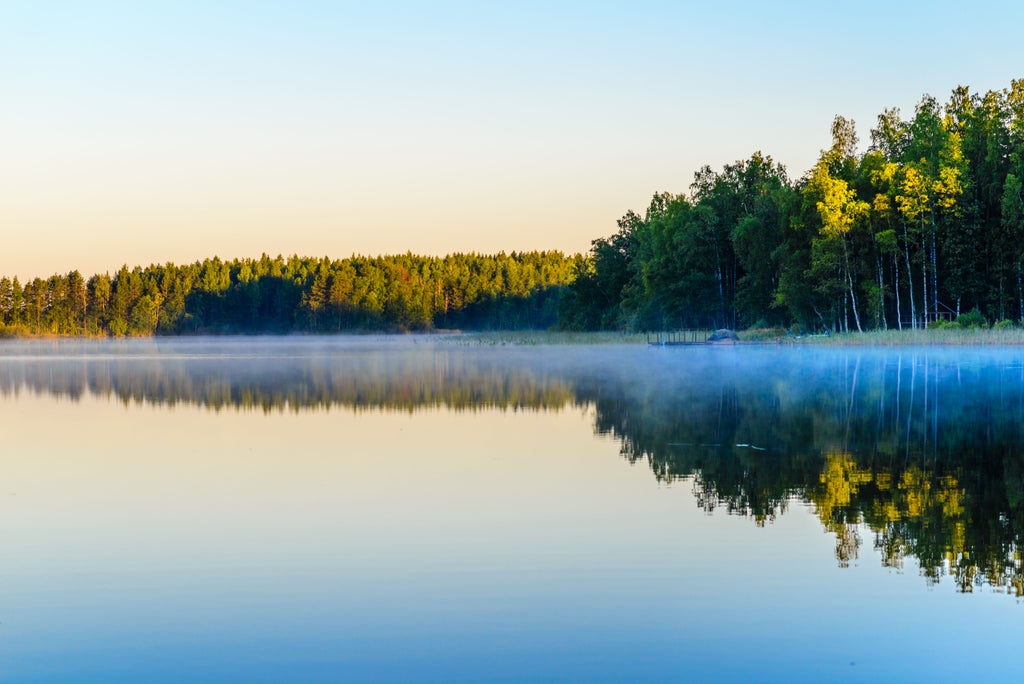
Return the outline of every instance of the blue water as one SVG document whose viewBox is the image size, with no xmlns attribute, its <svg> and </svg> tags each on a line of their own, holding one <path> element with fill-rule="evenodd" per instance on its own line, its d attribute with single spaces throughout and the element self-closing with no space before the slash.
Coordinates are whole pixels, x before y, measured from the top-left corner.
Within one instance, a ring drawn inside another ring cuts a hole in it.
<svg viewBox="0 0 1024 684">
<path fill-rule="evenodd" d="M 1015 350 L 838 351 L 811 358 L 779 349 L 736 358 L 736 350 L 655 350 L 645 347 L 480 349 L 424 339 L 306 339 L 11 345 L 0 361 L 0 680 L 14 682 L 463 682 L 582 681 L 857 682 L 1014 681 L 1024 674 L 1017 650 L 1024 633 L 1024 606 L 1011 587 L 979 577 L 965 594 L 947 571 L 933 581 L 921 574 L 933 548 L 989 548 L 975 536 L 984 510 L 1007 544 L 1019 539 L 1013 468 L 1024 452 L 1015 431 L 1023 354 Z M 822 506 L 827 464 L 858 464 L 842 514 L 861 541 L 854 558 L 842 563 Z M 895 529 L 912 541 L 897 567 L 885 567 L 871 511 L 894 500 Z M 915 517 L 904 498 L 911 476 L 928 479 L 926 513 Z M 981 456 L 962 455 L 963 441 L 969 434 Z M 999 458 L 998 476 L 976 468 Z M 984 417 L 984 424 L 962 424 L 966 413 Z"/>
</svg>

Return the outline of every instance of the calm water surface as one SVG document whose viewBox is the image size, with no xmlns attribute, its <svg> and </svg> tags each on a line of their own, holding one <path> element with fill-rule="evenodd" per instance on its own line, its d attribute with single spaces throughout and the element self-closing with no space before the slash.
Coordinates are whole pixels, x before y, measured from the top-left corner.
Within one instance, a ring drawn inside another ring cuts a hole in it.
<svg viewBox="0 0 1024 684">
<path fill-rule="evenodd" d="M 1024 349 L 809 350 L 776 348 L 482 347 L 439 338 L 202 339 L 111 342 L 4 342 L 0 350 L 0 680 L 14 682 L 246 682 L 707 681 L 734 682 L 1018 681 L 1024 674 L 1019 648 L 1024 632 L 1021 532 L 1024 527 Z"/>
</svg>

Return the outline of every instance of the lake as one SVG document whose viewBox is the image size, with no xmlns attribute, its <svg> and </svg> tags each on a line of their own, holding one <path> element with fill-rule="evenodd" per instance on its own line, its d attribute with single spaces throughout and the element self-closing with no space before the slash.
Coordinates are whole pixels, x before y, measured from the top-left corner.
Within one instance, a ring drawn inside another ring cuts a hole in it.
<svg viewBox="0 0 1024 684">
<path fill-rule="evenodd" d="M 565 682 L 855 682 L 1016 681 L 1024 675 L 1018 649 L 1024 634 L 1024 348 L 815 349 L 806 347 L 488 346 L 462 338 L 410 337 L 202 338 L 108 341 L 5 341 L 0 347 L 0 503 L 0 681 L 21 682 Z"/>
</svg>

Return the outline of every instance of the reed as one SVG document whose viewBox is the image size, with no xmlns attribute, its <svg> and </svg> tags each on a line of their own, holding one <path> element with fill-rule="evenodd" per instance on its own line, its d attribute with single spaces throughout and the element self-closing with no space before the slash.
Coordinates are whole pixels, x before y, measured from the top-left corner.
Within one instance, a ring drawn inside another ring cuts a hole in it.
<svg viewBox="0 0 1024 684">
<path fill-rule="evenodd" d="M 951 326 L 934 329 L 911 329 L 845 333 L 819 337 L 813 336 L 798 338 L 797 342 L 809 344 L 847 346 L 901 346 L 924 345 L 975 346 L 1024 345 L 1024 328 L 1010 327 L 976 328 L 964 328 Z"/>
<path fill-rule="evenodd" d="M 950 326 L 936 329 L 910 329 L 843 333 L 837 334 L 792 336 L 782 329 L 763 329 L 739 331 L 740 343 L 829 346 L 1005 346 L 1024 345 L 1024 328 L 1014 327 L 968 328 Z M 497 332 L 473 332 L 439 336 L 445 343 L 457 346 L 497 346 L 588 345 L 646 344 L 650 337 L 642 333 L 541 331 L 501 331 Z"/>
<path fill-rule="evenodd" d="M 558 331 L 497 331 L 495 332 L 474 332 L 440 336 L 446 343 L 458 346 L 531 346 L 554 345 L 601 345 L 644 344 L 647 340 L 644 334 L 633 334 L 617 332 L 580 332 Z"/>
</svg>

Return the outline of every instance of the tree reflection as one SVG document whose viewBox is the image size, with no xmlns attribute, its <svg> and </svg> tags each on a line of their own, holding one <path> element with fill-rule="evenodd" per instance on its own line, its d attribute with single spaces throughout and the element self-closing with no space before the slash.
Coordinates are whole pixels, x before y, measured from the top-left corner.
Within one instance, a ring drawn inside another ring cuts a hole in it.
<svg viewBox="0 0 1024 684">
<path fill-rule="evenodd" d="M 272 356 L 252 358 L 179 357 L 36 359 L 0 366 L 0 394 L 9 395 L 26 388 L 34 392 L 49 393 L 76 400 L 86 395 L 115 399 L 125 404 L 196 405 L 217 411 L 231 409 L 277 412 L 329 409 L 413 411 L 433 407 L 472 411 L 484 408 L 558 410 L 572 402 L 573 395 L 566 381 L 543 371 L 525 368 L 511 375 L 490 359 L 428 353 L 396 355 L 378 352 L 347 356 Z"/>
<path fill-rule="evenodd" d="M 902 570 L 906 558 L 915 558 L 928 583 L 949 576 L 961 592 L 986 584 L 1021 598 L 1024 594 L 1021 532 L 1024 528 L 1024 352 L 924 350 L 815 352 L 780 349 L 632 349 L 566 348 L 488 350 L 406 345 L 397 350 L 366 345 L 356 348 L 271 347 L 272 353 L 237 356 L 225 351 L 162 350 L 146 354 L 53 353 L 8 357 L 0 365 L 0 393 L 28 391 L 79 399 L 87 395 L 113 398 L 126 404 L 193 404 L 214 410 L 299 411 L 332 409 L 410 411 L 438 407 L 454 410 L 560 410 L 569 406 L 594 407 L 596 433 L 615 436 L 626 460 L 647 464 L 659 482 L 690 482 L 700 505 L 708 512 L 723 509 L 765 526 L 796 501 L 806 502 L 836 540 L 836 560 L 842 567 L 856 562 L 870 539 L 886 567 Z"/>
<path fill-rule="evenodd" d="M 712 372 L 659 376 L 641 390 L 635 381 L 623 384 L 623 393 L 614 403 L 598 400 L 598 429 L 621 436 L 624 455 L 632 461 L 646 461 L 660 480 L 691 479 L 699 502 L 708 511 L 718 507 L 751 517 L 760 525 L 782 513 L 793 498 L 810 503 L 825 529 L 836 536 L 836 562 L 845 567 L 858 559 L 864 539 L 872 538 L 885 566 L 901 569 L 905 558 L 915 557 L 929 583 L 949 575 L 961 592 L 985 584 L 1022 597 L 1021 529 L 1024 522 L 1024 384 L 1019 356 L 989 352 L 916 351 L 912 352 L 836 352 L 790 364 L 782 353 L 731 365 L 719 363 Z"/>
</svg>

